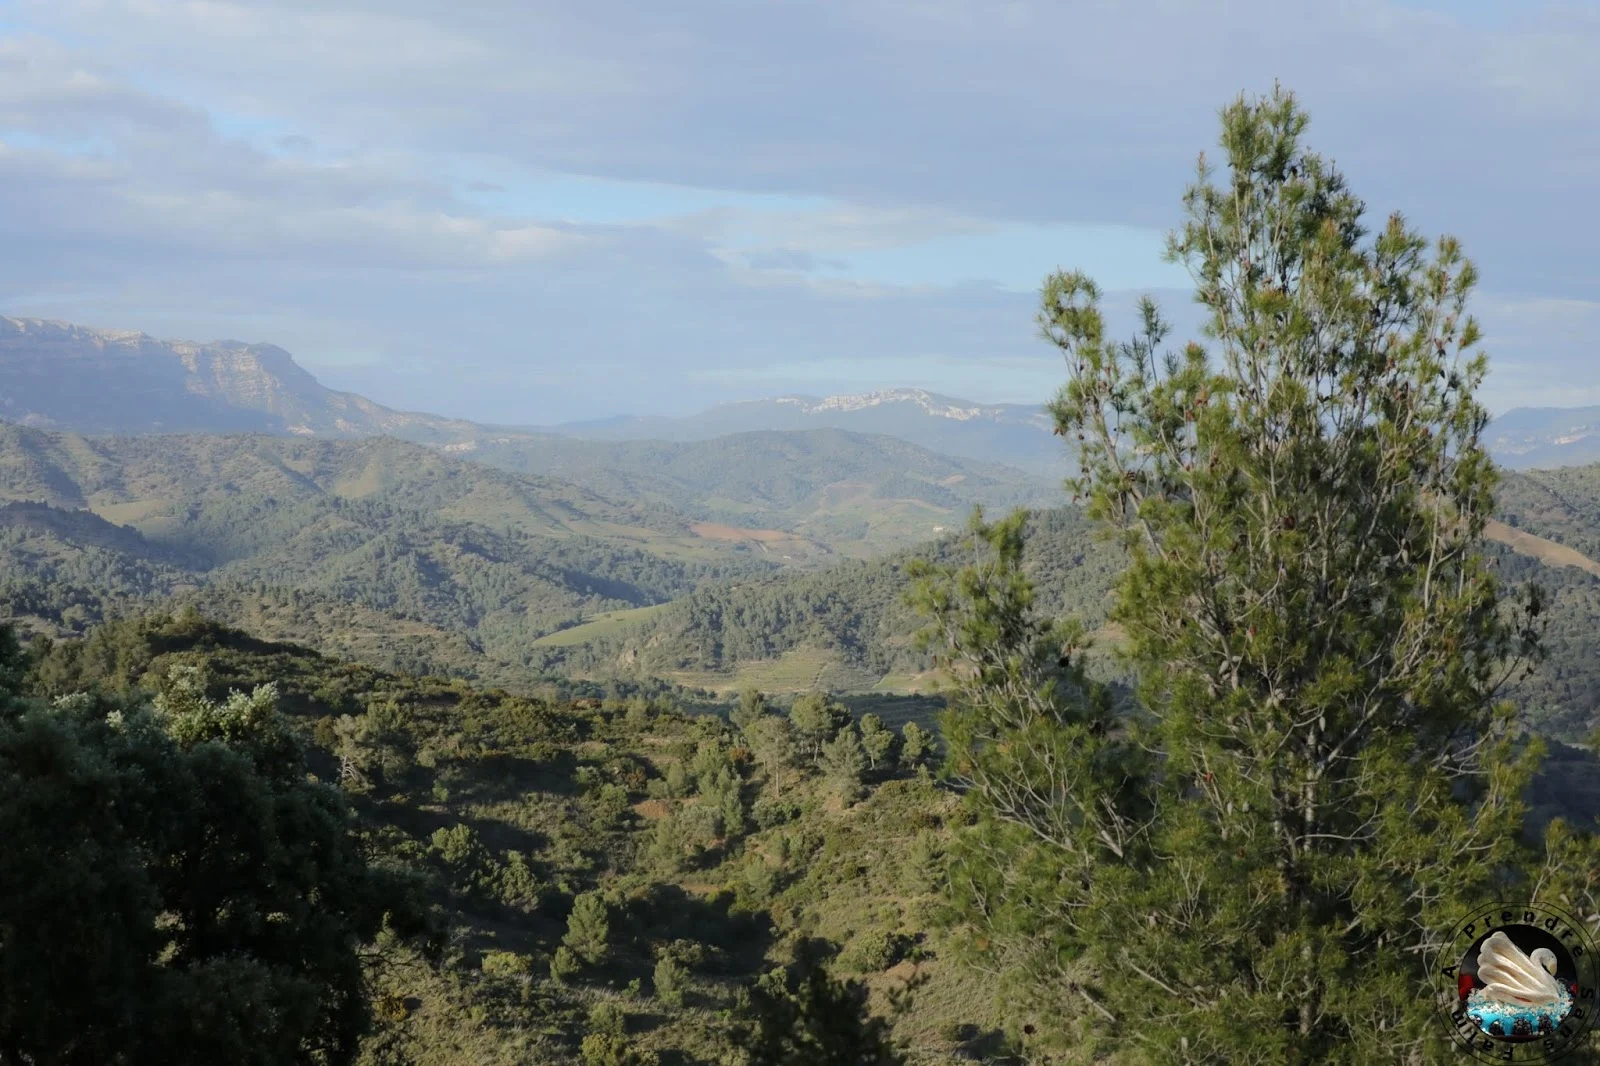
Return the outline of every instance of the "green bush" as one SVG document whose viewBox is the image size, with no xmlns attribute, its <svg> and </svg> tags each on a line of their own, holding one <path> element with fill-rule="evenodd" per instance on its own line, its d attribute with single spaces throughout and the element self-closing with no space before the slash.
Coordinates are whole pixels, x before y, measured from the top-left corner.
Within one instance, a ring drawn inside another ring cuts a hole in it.
<svg viewBox="0 0 1600 1066">
<path fill-rule="evenodd" d="M 610 918 L 609 909 L 603 897 L 597 892 L 589 892 L 578 896 L 568 920 L 567 930 L 563 938 L 563 945 L 571 950 L 576 957 L 591 965 L 600 963 L 607 956 L 610 931 Z"/>
<path fill-rule="evenodd" d="M 580 1049 L 585 1066 L 655 1066 L 660 1061 L 654 1052 L 642 1052 L 629 1048 L 623 1037 L 603 1033 L 591 1033 L 584 1038 Z"/>
<path fill-rule="evenodd" d="M 755 856 L 745 863 L 742 872 L 741 882 L 749 902 L 760 905 L 770 899 L 777 887 L 778 873 L 771 864 L 759 856 Z"/>
<path fill-rule="evenodd" d="M 530 974 L 533 968 L 532 959 L 525 955 L 510 952 L 492 951 L 484 954 L 480 965 L 484 974 L 493 977 L 516 977 Z"/>
<path fill-rule="evenodd" d="M 581 972 L 582 964 L 578 957 L 566 946 L 560 946 L 556 950 L 551 960 L 550 969 L 551 978 L 558 983 L 566 983 L 574 978 Z"/>
<path fill-rule="evenodd" d="M 902 935 L 884 930 L 875 930 L 853 938 L 839 957 L 839 964 L 846 969 L 861 973 L 874 973 L 886 970 L 897 963 L 903 956 L 906 946 L 906 938 Z"/>
<path fill-rule="evenodd" d="M 793 802 L 764 798 L 752 805 L 751 816 L 758 830 L 768 830 L 785 824 L 799 817 L 801 812 L 799 805 Z"/>
<path fill-rule="evenodd" d="M 601 1034 L 621 1038 L 626 1035 L 627 1014 L 620 1005 L 604 1000 L 591 1007 L 588 1013 L 588 1029 L 591 1034 Z"/>
<path fill-rule="evenodd" d="M 498 898 L 507 906 L 534 912 L 542 903 L 548 888 L 535 874 L 525 858 L 519 851 L 506 852 L 506 861 L 499 869 L 497 878 Z"/>
<path fill-rule="evenodd" d="M 683 1006 L 689 978 L 688 970 L 671 953 L 662 954 L 654 969 L 653 976 L 654 991 L 656 999 L 666 1006 L 678 1008 Z"/>
</svg>

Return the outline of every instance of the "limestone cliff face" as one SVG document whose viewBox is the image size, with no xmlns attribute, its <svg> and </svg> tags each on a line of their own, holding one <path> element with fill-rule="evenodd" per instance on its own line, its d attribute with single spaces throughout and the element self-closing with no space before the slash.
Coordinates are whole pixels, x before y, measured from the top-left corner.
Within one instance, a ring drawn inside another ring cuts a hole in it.
<svg viewBox="0 0 1600 1066">
<path fill-rule="evenodd" d="M 433 416 L 392 410 L 358 395 L 326 389 L 281 347 L 224 341 L 204 343 L 161 341 L 139 332 L 94 329 L 61 322 L 0 316 L 0 419 L 41 427 L 92 433 L 131 433 L 192 431 L 289 433 L 294 435 L 348 437 L 390 433 L 422 439 L 452 440 L 474 435 L 473 424 Z"/>
</svg>

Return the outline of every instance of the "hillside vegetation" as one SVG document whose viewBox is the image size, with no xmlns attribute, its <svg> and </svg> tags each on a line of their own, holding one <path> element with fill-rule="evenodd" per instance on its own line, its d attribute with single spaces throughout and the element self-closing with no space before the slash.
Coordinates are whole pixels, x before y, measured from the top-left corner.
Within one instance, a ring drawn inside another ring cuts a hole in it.
<svg viewBox="0 0 1600 1066">
<path fill-rule="evenodd" d="M 938 862 L 949 830 L 962 819 L 956 796 L 933 781 L 928 734 L 915 725 L 891 731 L 825 700 L 792 714 L 749 701 L 741 725 L 644 700 L 558 703 L 429 678 L 400 676 L 320 656 L 305 648 L 269 642 L 189 616 L 148 618 L 98 627 L 85 640 L 35 645 L 24 689 L 45 698 L 86 690 L 153 695 L 187 667 L 198 670 L 208 696 L 218 700 L 267 682 L 310 750 L 314 773 L 341 786 L 357 808 L 369 846 L 384 863 L 424 878 L 440 917 L 442 954 L 434 961 L 395 941 L 383 942 L 370 978 L 378 1018 L 359 1061 L 369 1064 L 652 1063 L 735 1062 L 753 977 L 820 947 L 836 975 L 864 982 L 873 1011 L 890 1016 L 917 1064 L 955 1063 L 1014 1047 L 979 979 L 953 965 L 935 925 Z M 617 1058 L 599 1058 L 585 1037 L 615 1036 Z M 894 997 L 915 991 L 904 1010 Z"/>
<path fill-rule="evenodd" d="M 526 649 L 541 636 L 603 612 L 661 603 L 715 579 L 773 571 L 779 564 L 751 544 L 699 536 L 684 517 L 659 506 L 617 502 L 557 479 L 515 475 L 453 460 L 418 446 L 387 440 L 336 442 L 263 437 L 86 438 L 0 425 L 0 499 L 13 502 L 1 512 L 6 586 L 13 612 L 69 628 L 136 601 L 191 595 L 231 618 L 244 611 L 288 614 L 286 635 L 301 635 L 337 619 L 315 642 L 329 648 L 373 647 L 372 630 L 404 629 L 466 646 L 486 664 L 526 665 Z"/>
<path fill-rule="evenodd" d="M 358 1062 L 446 1066 L 534 1062 L 588 1066 L 734 1062 L 749 1021 L 746 987 L 758 974 L 820 951 L 835 976 L 860 983 L 870 1010 L 888 1019 L 915 1066 L 1021 1062 L 1029 1033 L 982 974 L 963 967 L 961 930 L 944 925 L 941 883 L 946 853 L 970 818 L 955 790 L 938 782 L 925 717 L 892 722 L 821 699 L 788 708 L 747 697 L 730 722 L 658 699 L 551 701 L 435 678 L 398 675 L 258 638 L 192 616 L 153 616 L 95 627 L 83 640 L 37 643 L 28 659 L 24 691 L 49 698 L 86 690 L 148 698 L 192 667 L 212 700 L 267 683 L 308 748 L 316 776 L 339 785 L 356 807 L 367 846 L 383 865 L 421 878 L 436 913 L 437 955 L 382 937 L 370 953 L 368 980 L 376 1017 Z M 1564 816 L 1586 826 L 1600 813 L 1593 755 L 1557 743 L 1529 796 L 1538 819 Z"/>
<path fill-rule="evenodd" d="M 598 634 L 585 645 L 552 650 L 543 665 L 582 674 L 679 675 L 747 671 L 763 663 L 808 652 L 825 669 L 824 683 L 768 687 L 808 689 L 848 687 L 826 684 L 829 669 L 854 669 L 876 679 L 891 673 L 914 673 L 926 668 L 927 658 L 915 648 L 911 636 L 918 623 L 905 597 L 910 583 L 905 568 L 915 558 L 953 559 L 959 540 L 951 536 L 874 562 L 843 563 L 827 571 L 719 584 L 699 589 L 633 625 Z M 1077 614 L 1094 624 L 1103 616 L 1104 598 L 1119 564 L 1119 552 L 1094 533 L 1092 525 L 1075 508 L 1036 512 L 1029 525 L 1027 566 L 1040 591 L 1042 609 Z"/>
<path fill-rule="evenodd" d="M 482 439 L 456 454 L 517 472 L 555 476 L 579 483 L 611 498 L 656 502 L 705 522 L 788 531 L 821 542 L 848 555 L 862 557 L 930 539 L 944 529 L 960 526 L 974 504 L 993 509 L 1040 506 L 1060 496 L 1057 481 L 998 464 L 952 458 L 894 438 L 832 429 L 746 432 L 695 442 L 636 441 L 618 442 L 587 441 L 553 436 L 532 441 L 511 437 Z"/>
<path fill-rule="evenodd" d="M 96 439 L 0 425 L 0 501 L 0 593 L 8 613 L 29 630 L 70 634 L 107 617 L 176 601 L 267 636 L 386 667 L 526 687 L 544 676 L 641 682 L 657 677 L 697 688 L 733 691 L 750 684 L 776 691 L 927 691 L 929 658 L 914 647 L 905 566 L 914 557 L 950 558 L 952 536 L 865 562 L 829 555 L 783 560 L 762 541 L 737 538 L 692 516 L 718 478 L 750 488 L 757 463 L 735 472 L 721 461 L 751 445 L 771 462 L 762 522 L 800 515 L 828 493 L 815 487 L 839 450 L 859 451 L 851 433 L 755 434 L 724 446 L 676 445 L 656 464 L 649 445 L 598 445 L 639 450 L 612 486 L 625 492 L 654 465 L 665 469 L 642 500 L 625 502 L 557 478 L 497 470 L 389 439 L 335 442 L 260 436 Z M 1508 584 L 1538 583 L 1547 590 L 1546 659 L 1510 690 L 1532 720 L 1553 734 L 1579 741 L 1600 724 L 1600 660 L 1591 620 L 1600 609 L 1600 466 L 1504 476 L 1497 565 Z M 1039 586 L 1042 605 L 1099 626 L 1120 558 L 1077 510 L 1040 511 L 1029 525 L 1026 567 Z M 684 482 L 689 514 L 666 505 Z"/>
<path fill-rule="evenodd" d="M 906 569 L 913 559 L 957 562 L 959 539 L 951 537 L 870 563 L 845 563 L 822 573 L 783 574 L 704 587 L 634 620 L 619 616 L 602 627 L 574 630 L 558 643 L 543 641 L 536 662 L 542 669 L 593 678 L 662 676 L 699 687 L 735 691 L 749 684 L 780 691 L 883 689 L 903 691 L 930 688 L 930 658 L 912 640 L 918 622 L 905 597 L 912 583 Z M 1551 734 L 1581 742 L 1600 725 L 1600 644 L 1592 620 L 1600 615 L 1600 532 L 1600 508 L 1584 512 L 1575 489 L 1570 496 L 1576 506 L 1553 508 L 1545 484 L 1523 475 L 1506 475 L 1500 532 L 1491 527 L 1488 551 L 1499 578 L 1510 590 L 1537 583 L 1547 595 L 1542 623 L 1547 657 L 1509 685 L 1506 694 L 1523 708 L 1528 721 Z M 1023 569 L 1036 584 L 1041 609 L 1074 617 L 1099 631 L 1123 556 L 1075 508 L 1036 512 L 1027 526 Z M 1098 675 L 1115 676 L 1114 630 L 1095 633 Z M 1600 485 L 1600 466 L 1561 472 L 1574 484 Z"/>
</svg>

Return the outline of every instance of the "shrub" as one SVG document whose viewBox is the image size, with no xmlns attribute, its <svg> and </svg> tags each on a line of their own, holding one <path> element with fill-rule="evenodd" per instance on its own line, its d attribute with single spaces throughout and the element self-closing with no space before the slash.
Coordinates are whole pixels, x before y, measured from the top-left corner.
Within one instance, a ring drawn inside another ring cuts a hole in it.
<svg viewBox="0 0 1600 1066">
<path fill-rule="evenodd" d="M 629 1048 L 623 1037 L 602 1033 L 591 1033 L 584 1038 L 580 1049 L 585 1066 L 656 1066 L 660 1059 L 652 1052 L 640 1052 Z"/>
<path fill-rule="evenodd" d="M 862 973 L 882 972 L 901 960 L 906 947 L 906 937 L 884 930 L 876 930 L 853 938 L 841 954 L 839 960 L 841 966 Z"/>
<path fill-rule="evenodd" d="M 662 954 L 654 969 L 653 978 L 655 998 L 668 1007 L 681 1008 L 684 1002 L 684 996 L 689 978 L 688 970 L 671 954 Z"/>
<path fill-rule="evenodd" d="M 796 803 L 763 798 L 754 804 L 751 811 L 751 816 L 759 830 L 768 830 L 782 825 L 799 817 L 801 809 Z"/>
<path fill-rule="evenodd" d="M 622 1038 L 626 1032 L 626 1013 L 619 1004 L 607 1001 L 602 1001 L 591 1008 L 588 1014 L 588 1029 L 591 1034 L 601 1034 Z"/>
<path fill-rule="evenodd" d="M 484 974 L 493 977 L 515 977 L 530 974 L 533 968 L 532 959 L 525 955 L 510 952 L 492 951 L 485 953 L 482 959 L 481 967 Z"/>
<path fill-rule="evenodd" d="M 521 853 L 513 850 L 506 853 L 506 863 L 498 872 L 498 897 L 505 905 L 526 910 L 536 910 L 543 900 L 547 887 L 536 875 Z"/>
<path fill-rule="evenodd" d="M 750 901 L 759 904 L 769 900 L 777 888 L 777 871 L 766 861 L 758 856 L 745 864 L 742 877 L 742 884 Z"/>
<path fill-rule="evenodd" d="M 566 983 L 578 975 L 582 967 L 580 960 L 567 946 L 559 946 L 551 958 L 550 971 L 551 978 L 558 983 Z"/>
<path fill-rule="evenodd" d="M 590 892 L 577 896 L 562 943 L 578 957 L 588 964 L 599 964 L 607 954 L 610 929 L 609 909 L 599 892 Z"/>
</svg>

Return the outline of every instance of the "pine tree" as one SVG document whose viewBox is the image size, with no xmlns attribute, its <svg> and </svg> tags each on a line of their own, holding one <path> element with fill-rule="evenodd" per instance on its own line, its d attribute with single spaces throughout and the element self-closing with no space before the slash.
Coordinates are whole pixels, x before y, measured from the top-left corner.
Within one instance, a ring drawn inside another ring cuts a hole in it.
<svg viewBox="0 0 1600 1066">
<path fill-rule="evenodd" d="M 822 750 L 820 763 L 825 779 L 846 802 L 854 802 L 863 794 L 863 779 L 868 767 L 867 756 L 855 727 L 851 724 L 839 732 L 837 736 L 825 743 Z"/>
<path fill-rule="evenodd" d="M 790 720 L 801 741 L 803 751 L 812 757 L 814 763 L 820 763 L 823 746 L 837 735 L 852 719 L 848 708 L 830 699 L 823 693 L 805 693 L 796 698 L 791 708 Z"/>
<path fill-rule="evenodd" d="M 588 892 L 576 896 L 562 943 L 581 960 L 591 965 L 601 962 L 605 957 L 609 948 L 610 925 L 609 908 L 599 892 Z"/>
<path fill-rule="evenodd" d="M 670 953 L 665 953 L 658 959 L 653 972 L 653 981 L 655 996 L 660 1002 L 668 1006 L 678 1008 L 682 1008 L 689 977 L 688 971 L 681 962 Z"/>
<path fill-rule="evenodd" d="M 559 984 L 565 984 L 581 972 L 582 963 L 573 951 L 564 945 L 557 947 L 551 958 L 550 973 L 552 980 Z"/>
<path fill-rule="evenodd" d="M 796 751 L 794 731 L 789 719 L 775 715 L 766 715 L 753 723 L 745 737 L 753 756 L 774 787 L 775 792 L 780 790 L 779 782 L 782 771 L 792 765 Z"/>
<path fill-rule="evenodd" d="M 1022 517 L 971 530 L 978 561 L 958 571 L 923 568 L 919 602 L 955 694 L 946 729 L 950 767 L 976 817 L 953 856 L 951 904 L 977 958 L 1010 976 L 1008 1001 L 1040 1031 L 1040 1042 L 1087 1057 L 1113 1050 L 1136 1062 L 1415 1063 L 1442 1061 L 1450 1039 L 1431 998 L 1427 962 L 1453 920 L 1484 901 L 1565 890 L 1524 876 L 1537 859 L 1521 847 L 1522 801 L 1540 746 L 1519 743 L 1498 687 L 1537 651 L 1537 595 L 1513 620 L 1479 551 L 1495 477 L 1479 437 L 1488 417 L 1472 397 L 1487 366 L 1466 306 L 1476 273 L 1450 237 L 1431 246 L 1394 215 L 1368 239 L 1361 205 L 1331 164 L 1302 145 L 1306 117 L 1289 94 L 1226 107 L 1222 139 L 1229 170 L 1218 182 L 1203 161 L 1168 253 L 1193 273 L 1210 343 L 1164 353 L 1168 328 L 1149 300 L 1132 341 L 1109 341 L 1093 282 L 1077 272 L 1051 276 L 1043 292 L 1042 328 L 1066 356 L 1069 380 L 1052 406 L 1058 431 L 1078 446 L 1081 473 L 1070 486 L 1128 550 L 1111 617 L 1126 631 L 1126 661 L 1138 674 L 1143 714 L 1121 725 L 1081 670 L 1082 633 L 1038 619 L 1020 563 Z M 1592 856 L 1592 844 L 1556 827 L 1556 844 Z M 1576 891 L 1594 891 L 1552 862 L 1547 871 Z"/>
<path fill-rule="evenodd" d="M 922 764 L 932 750 L 933 739 L 931 733 L 915 722 L 907 722 L 902 728 L 900 746 L 900 762 L 908 769 L 914 769 Z"/>
<path fill-rule="evenodd" d="M 833 978 L 823 964 L 816 945 L 800 944 L 794 964 L 765 973 L 750 990 L 748 1016 L 739 1022 L 737 1035 L 743 1061 L 753 1066 L 903 1066 L 906 1058 L 890 1037 L 888 1022 L 868 1013 L 866 986 Z"/>
<path fill-rule="evenodd" d="M 862 716 L 860 723 L 861 742 L 872 770 L 877 771 L 879 762 L 889 760 L 897 738 L 891 730 L 885 728 L 880 717 L 875 714 L 869 713 Z"/>
<path fill-rule="evenodd" d="M 769 710 L 766 697 L 758 690 L 750 686 L 741 692 L 739 705 L 731 712 L 730 721 L 742 733 L 746 732 L 755 721 L 767 714 Z"/>
</svg>

